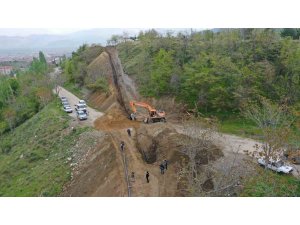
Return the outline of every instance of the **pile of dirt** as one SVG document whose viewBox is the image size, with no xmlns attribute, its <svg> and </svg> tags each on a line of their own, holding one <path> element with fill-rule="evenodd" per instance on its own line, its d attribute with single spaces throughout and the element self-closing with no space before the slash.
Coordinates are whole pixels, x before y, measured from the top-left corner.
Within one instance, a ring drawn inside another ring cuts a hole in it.
<svg viewBox="0 0 300 225">
<path fill-rule="evenodd" d="M 95 121 L 94 125 L 96 129 L 106 131 L 110 131 L 118 129 L 132 128 L 133 127 L 137 128 L 141 125 L 140 124 L 139 122 L 129 120 L 128 116 L 124 112 L 118 103 L 114 103 L 106 110 L 105 115 L 99 118 Z"/>
<path fill-rule="evenodd" d="M 182 160 L 182 158 L 187 158 L 187 154 L 185 151 L 185 149 L 196 145 L 197 140 L 188 136 L 183 134 L 177 133 L 177 131 L 168 124 L 160 123 L 155 124 L 143 124 L 137 131 L 137 147 L 139 151 L 142 155 L 144 161 L 151 164 L 157 161 L 162 161 L 166 158 L 173 162 L 177 162 Z M 210 162 L 218 159 L 223 156 L 223 153 L 218 147 L 211 143 L 209 146 L 209 149 L 204 148 L 198 150 L 195 156 L 195 159 L 198 165 L 206 165 Z"/>
</svg>

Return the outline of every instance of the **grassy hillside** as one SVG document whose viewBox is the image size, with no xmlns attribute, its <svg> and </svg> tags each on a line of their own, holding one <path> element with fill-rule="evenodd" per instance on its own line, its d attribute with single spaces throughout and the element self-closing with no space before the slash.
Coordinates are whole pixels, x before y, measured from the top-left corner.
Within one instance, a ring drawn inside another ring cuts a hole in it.
<svg viewBox="0 0 300 225">
<path fill-rule="evenodd" d="M 70 164 L 66 159 L 71 156 L 70 148 L 76 143 L 77 138 L 86 128 L 77 129 L 75 132 L 69 129 L 69 123 L 70 119 L 60 108 L 59 101 L 54 101 L 45 107 L 41 112 L 37 114 L 13 131 L 6 134 L 0 137 L 0 196 L 56 196 L 61 192 L 63 184 L 70 179 L 71 175 Z"/>
<path fill-rule="evenodd" d="M 246 182 L 242 192 L 239 196 L 248 197 L 300 197 L 300 180 L 291 175 L 286 175 L 278 174 L 272 171 L 261 169 L 259 172 L 258 176 L 252 177 L 248 180 Z"/>
</svg>

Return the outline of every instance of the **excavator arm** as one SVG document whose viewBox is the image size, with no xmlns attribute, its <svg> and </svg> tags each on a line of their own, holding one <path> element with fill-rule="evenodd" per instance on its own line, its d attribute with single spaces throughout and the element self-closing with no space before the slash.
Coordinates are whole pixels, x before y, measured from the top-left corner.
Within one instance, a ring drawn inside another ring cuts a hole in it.
<svg viewBox="0 0 300 225">
<path fill-rule="evenodd" d="M 135 114 L 137 110 L 136 107 L 137 106 L 145 108 L 149 111 L 149 113 L 157 110 L 151 107 L 151 106 L 146 103 L 142 102 L 138 102 L 130 101 L 130 105 L 132 109 L 132 110 Z"/>
</svg>

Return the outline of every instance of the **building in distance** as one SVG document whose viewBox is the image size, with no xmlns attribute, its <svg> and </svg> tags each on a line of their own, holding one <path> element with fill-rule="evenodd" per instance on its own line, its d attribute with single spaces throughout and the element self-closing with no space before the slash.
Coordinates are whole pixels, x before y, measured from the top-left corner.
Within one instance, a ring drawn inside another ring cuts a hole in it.
<svg viewBox="0 0 300 225">
<path fill-rule="evenodd" d="M 3 75 L 11 75 L 13 68 L 12 66 L 0 66 L 0 74 Z"/>
</svg>

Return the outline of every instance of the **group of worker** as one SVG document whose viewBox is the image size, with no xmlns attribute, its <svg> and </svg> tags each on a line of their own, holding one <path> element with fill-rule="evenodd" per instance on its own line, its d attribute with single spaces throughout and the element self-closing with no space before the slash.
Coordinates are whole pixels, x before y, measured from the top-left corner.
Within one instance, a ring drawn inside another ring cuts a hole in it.
<svg viewBox="0 0 300 225">
<path fill-rule="evenodd" d="M 161 173 L 162 174 L 163 174 L 166 172 L 164 171 L 168 169 L 168 160 L 165 159 L 159 166 Z M 147 183 L 149 183 L 150 182 L 149 178 L 150 176 L 149 171 L 146 171 L 146 175 L 145 175 Z M 122 153 L 124 150 L 125 146 L 125 142 L 123 141 L 122 140 L 120 146 Z M 131 129 L 129 128 L 128 127 L 127 132 L 129 137 L 131 137 Z M 134 180 L 135 179 L 135 175 L 133 171 L 131 174 L 131 178 Z"/>
<path fill-rule="evenodd" d="M 167 171 L 168 165 L 168 160 L 165 159 L 159 166 L 161 173 L 162 174 L 166 173 L 165 172 L 166 169 Z M 148 171 L 146 173 L 146 178 L 148 184 L 150 182 L 149 177 L 150 175 Z"/>
<path fill-rule="evenodd" d="M 165 172 L 166 169 L 167 171 L 168 165 L 168 160 L 165 159 L 159 166 L 161 173 L 162 174 L 166 173 Z M 149 177 L 150 175 L 148 171 L 146 173 L 146 178 L 148 184 L 150 182 Z"/>
</svg>

